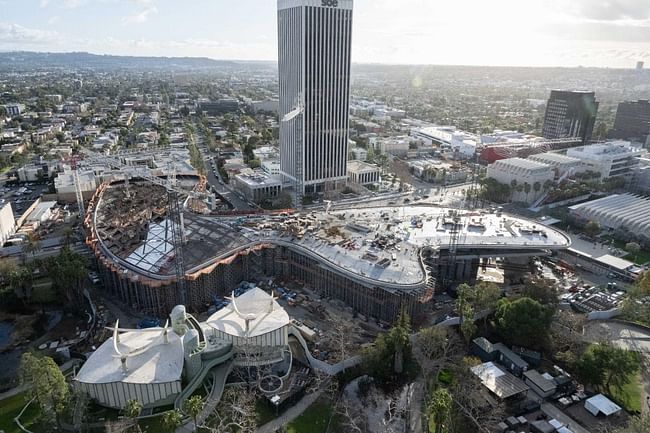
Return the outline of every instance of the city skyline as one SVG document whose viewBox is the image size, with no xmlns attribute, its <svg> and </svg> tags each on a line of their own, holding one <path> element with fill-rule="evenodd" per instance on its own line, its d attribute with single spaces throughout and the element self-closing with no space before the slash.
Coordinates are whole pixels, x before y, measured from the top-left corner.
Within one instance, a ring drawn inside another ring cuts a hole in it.
<svg viewBox="0 0 650 433">
<path fill-rule="evenodd" d="M 650 62 L 650 4 L 639 1 L 610 2 L 596 5 L 586 0 L 572 2 L 565 0 L 518 2 L 511 0 L 501 0 L 489 3 L 465 0 L 434 5 L 424 0 L 357 0 L 352 59 L 355 63 L 418 64 L 501 66 L 581 66 L 633 68 L 637 60 Z M 53 52 L 86 51 L 99 54 L 206 57 L 218 59 L 275 61 L 277 54 L 276 0 L 252 0 L 236 2 L 198 0 L 181 6 L 169 0 L 34 0 L 17 3 L 0 0 L 0 51 L 46 51 Z"/>
</svg>

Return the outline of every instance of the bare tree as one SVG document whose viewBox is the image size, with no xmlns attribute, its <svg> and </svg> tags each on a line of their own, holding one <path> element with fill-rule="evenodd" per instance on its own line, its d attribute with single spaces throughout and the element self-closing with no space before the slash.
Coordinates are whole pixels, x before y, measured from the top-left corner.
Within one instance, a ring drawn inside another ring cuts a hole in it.
<svg viewBox="0 0 650 433">
<path fill-rule="evenodd" d="M 204 425 L 199 426 L 203 431 L 214 433 L 253 433 L 257 430 L 255 402 L 256 404 L 257 394 L 254 388 L 246 386 L 234 386 L 226 389 L 218 406 L 214 412 L 210 415 Z"/>
<path fill-rule="evenodd" d="M 432 327 L 421 330 L 415 338 L 413 346 L 413 352 L 418 362 L 425 373 L 425 376 L 437 378 L 440 371 L 446 368 L 450 365 L 456 364 L 462 357 L 464 351 L 462 342 L 456 333 L 447 328 L 437 327 Z"/>
</svg>

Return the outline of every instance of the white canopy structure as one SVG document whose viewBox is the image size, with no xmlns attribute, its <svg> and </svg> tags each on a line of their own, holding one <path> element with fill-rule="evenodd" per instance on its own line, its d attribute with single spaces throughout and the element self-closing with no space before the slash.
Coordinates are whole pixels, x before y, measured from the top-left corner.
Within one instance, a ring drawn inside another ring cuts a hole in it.
<svg viewBox="0 0 650 433">
<path fill-rule="evenodd" d="M 182 340 L 176 333 L 160 328 L 141 330 L 132 330 L 122 333 L 115 327 L 113 336 L 103 343 L 86 362 L 75 377 L 76 385 L 103 405 L 122 409 L 129 399 L 138 399 L 145 407 L 155 405 L 172 397 L 180 392 L 184 358 Z"/>
<path fill-rule="evenodd" d="M 602 394 L 598 394 L 590 398 L 585 401 L 585 409 L 589 411 L 592 415 L 597 416 L 600 412 L 607 417 L 618 413 L 623 409 Z"/>
<path fill-rule="evenodd" d="M 235 345 L 250 344 L 258 346 L 286 346 L 288 337 L 287 329 L 290 324 L 290 319 L 288 314 L 277 302 L 274 297 L 258 288 L 254 288 L 238 297 L 230 297 L 231 303 L 215 313 L 208 319 L 207 324 L 214 330 L 217 337 L 232 341 Z"/>
</svg>

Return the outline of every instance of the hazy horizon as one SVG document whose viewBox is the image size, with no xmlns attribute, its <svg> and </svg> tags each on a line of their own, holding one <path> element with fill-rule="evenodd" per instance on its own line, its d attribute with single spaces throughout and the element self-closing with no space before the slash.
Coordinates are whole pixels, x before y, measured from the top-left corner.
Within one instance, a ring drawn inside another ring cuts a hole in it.
<svg viewBox="0 0 650 433">
<path fill-rule="evenodd" d="M 352 61 L 357 64 L 444 66 L 569 67 L 633 68 L 637 61 L 650 62 L 650 2 L 639 0 L 620 0 L 595 4 L 590 0 L 495 0 L 491 2 L 476 0 L 457 0 L 453 2 L 432 2 L 428 0 L 355 0 Z M 26 0 L 19 3 L 0 0 L 0 51 L 71 52 L 134 56 L 177 57 L 205 57 L 218 60 L 275 61 L 277 54 L 276 0 L 196 0 L 183 4 L 170 0 Z"/>
</svg>

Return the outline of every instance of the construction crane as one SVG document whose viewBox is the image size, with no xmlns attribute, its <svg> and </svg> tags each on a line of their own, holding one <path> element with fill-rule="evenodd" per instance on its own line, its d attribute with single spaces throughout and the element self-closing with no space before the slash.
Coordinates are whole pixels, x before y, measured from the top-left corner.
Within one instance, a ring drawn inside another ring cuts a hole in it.
<svg viewBox="0 0 650 433">
<path fill-rule="evenodd" d="M 179 296 L 179 303 L 184 306 L 187 301 L 187 295 L 185 277 L 185 266 L 182 246 L 185 241 L 183 214 L 183 205 L 181 201 L 183 197 L 198 199 L 202 199 L 209 198 L 212 194 L 205 192 L 188 191 L 178 187 L 175 181 L 175 174 L 172 176 L 174 179 L 165 180 L 151 174 L 144 169 L 143 172 L 137 174 L 137 177 L 166 189 L 168 196 L 168 212 L 169 226 L 171 233 L 171 241 L 174 251 L 174 257 L 175 273 Z M 83 162 L 103 164 L 117 170 L 125 170 L 131 167 L 123 163 L 121 159 L 101 154 L 83 148 L 79 151 L 86 157 Z M 128 186 L 128 174 L 125 174 L 126 182 Z"/>
<path fill-rule="evenodd" d="M 83 196 L 81 189 L 81 184 L 78 171 L 78 158 L 79 157 L 75 156 L 70 159 L 70 164 L 73 174 L 73 179 L 75 191 L 76 198 L 78 207 L 79 217 L 82 222 L 85 217 L 85 208 Z"/>
</svg>

